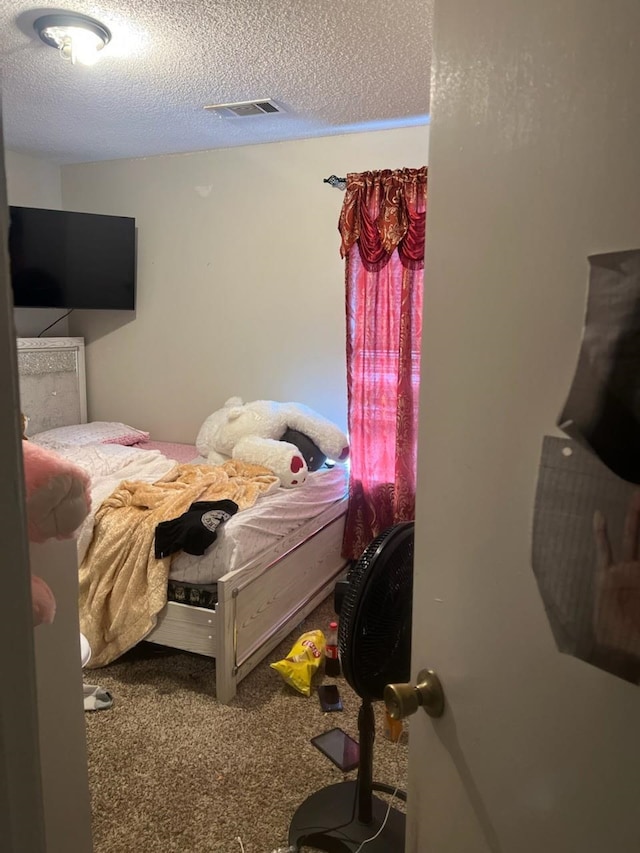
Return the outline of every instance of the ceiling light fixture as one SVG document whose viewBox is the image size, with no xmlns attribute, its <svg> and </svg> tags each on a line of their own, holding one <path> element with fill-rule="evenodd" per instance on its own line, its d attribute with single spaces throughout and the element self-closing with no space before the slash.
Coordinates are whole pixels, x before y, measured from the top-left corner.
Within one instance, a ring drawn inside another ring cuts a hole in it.
<svg viewBox="0 0 640 853">
<path fill-rule="evenodd" d="M 99 57 L 99 53 L 111 39 L 111 33 L 104 25 L 97 21 L 84 15 L 72 13 L 46 15 L 38 18 L 33 25 L 41 40 L 50 46 L 59 50 L 63 58 L 74 64 L 78 62 L 87 65 L 95 63 Z"/>
</svg>

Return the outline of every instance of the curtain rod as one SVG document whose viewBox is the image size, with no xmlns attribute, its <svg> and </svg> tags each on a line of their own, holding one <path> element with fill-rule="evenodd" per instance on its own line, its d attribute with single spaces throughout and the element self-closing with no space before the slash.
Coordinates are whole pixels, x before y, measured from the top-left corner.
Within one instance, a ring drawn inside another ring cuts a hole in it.
<svg viewBox="0 0 640 853">
<path fill-rule="evenodd" d="M 346 189 L 346 178 L 342 177 L 337 177 L 336 175 L 332 175 L 327 178 L 323 178 L 323 182 L 331 185 L 332 187 L 344 190 Z"/>
</svg>

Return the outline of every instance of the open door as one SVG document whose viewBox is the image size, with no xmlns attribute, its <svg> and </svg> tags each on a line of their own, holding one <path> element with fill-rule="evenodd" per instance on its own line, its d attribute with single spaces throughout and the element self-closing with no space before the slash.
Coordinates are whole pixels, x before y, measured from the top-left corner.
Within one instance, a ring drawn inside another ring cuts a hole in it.
<svg viewBox="0 0 640 853">
<path fill-rule="evenodd" d="M 2 850 L 11 853 L 44 853 L 45 843 L 36 703 L 34 652 L 26 526 L 23 509 L 24 505 L 23 479 L 20 447 L 19 410 L 15 338 L 7 248 L 8 212 L 0 113 L 0 228 L 3 236 L 0 242 L 0 386 L 3 390 L 3 404 L 0 408 L 0 525 L 2 544 L 2 594 L 0 598 L 0 649 L 2 681 L 0 692 L 0 834 Z"/>
<path fill-rule="evenodd" d="M 640 788 L 640 687 L 558 651 L 533 572 L 531 559 L 534 501 L 543 436 L 554 435 L 575 368 L 584 319 L 589 254 L 640 248 L 640 109 L 638 105 L 640 6 L 636 0 L 541 0 L 531 3 L 436 0 L 420 439 L 413 626 L 413 675 L 428 667 L 439 674 L 446 697 L 445 715 L 433 721 L 420 709 L 410 722 L 409 853 L 630 853 L 640 850 L 638 799 Z"/>
</svg>

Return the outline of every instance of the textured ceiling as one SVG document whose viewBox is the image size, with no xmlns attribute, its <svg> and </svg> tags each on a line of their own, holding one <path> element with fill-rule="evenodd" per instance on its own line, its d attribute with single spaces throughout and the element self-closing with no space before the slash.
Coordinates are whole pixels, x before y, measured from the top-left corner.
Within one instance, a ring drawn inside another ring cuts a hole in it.
<svg viewBox="0 0 640 853">
<path fill-rule="evenodd" d="M 431 0 L 173 0 L 120 0 L 98 3 L 81 0 L 38 9 L 17 0 L 0 0 L 0 46 L 5 146 L 67 163 L 199 150 L 424 123 L 428 114 L 431 43 Z M 112 40 L 95 66 L 73 66 L 40 41 L 31 28 L 37 15 L 57 10 L 76 11 L 97 18 L 111 29 Z M 273 98 L 287 113 L 247 118 L 221 118 L 202 109 L 206 104 Z"/>
</svg>

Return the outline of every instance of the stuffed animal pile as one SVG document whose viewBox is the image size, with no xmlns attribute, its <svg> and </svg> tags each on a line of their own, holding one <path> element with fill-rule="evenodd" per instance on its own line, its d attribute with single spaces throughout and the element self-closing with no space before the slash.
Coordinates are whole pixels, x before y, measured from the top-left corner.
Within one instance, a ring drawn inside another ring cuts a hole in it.
<svg viewBox="0 0 640 853">
<path fill-rule="evenodd" d="M 309 470 L 316 470 L 327 459 L 343 463 L 349 455 L 348 437 L 334 424 L 307 406 L 297 403 L 286 403 L 264 400 L 245 403 L 238 397 L 231 397 L 223 407 L 210 415 L 202 424 L 196 440 L 197 451 L 212 465 L 219 465 L 231 458 L 266 467 L 277 475 L 283 487 L 290 488 L 304 484 Z"/>
</svg>

